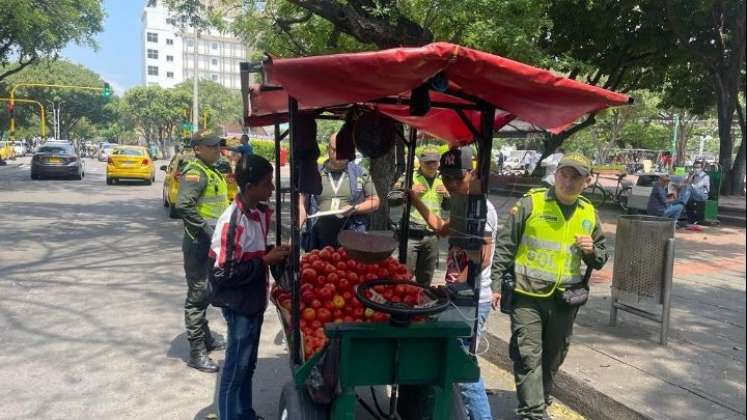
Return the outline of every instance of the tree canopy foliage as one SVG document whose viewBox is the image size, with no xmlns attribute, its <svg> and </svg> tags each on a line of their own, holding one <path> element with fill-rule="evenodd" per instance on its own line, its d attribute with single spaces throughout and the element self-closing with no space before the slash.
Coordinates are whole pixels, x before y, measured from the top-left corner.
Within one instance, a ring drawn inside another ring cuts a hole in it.
<svg viewBox="0 0 747 420">
<path fill-rule="evenodd" d="M 0 12 L 0 69 L 0 81 L 9 76 L 20 71 L 28 65 L 46 58 L 56 58 L 61 50 L 70 42 L 86 45 L 95 46 L 93 35 L 102 30 L 103 13 L 100 0 L 4 0 Z"/>
</svg>

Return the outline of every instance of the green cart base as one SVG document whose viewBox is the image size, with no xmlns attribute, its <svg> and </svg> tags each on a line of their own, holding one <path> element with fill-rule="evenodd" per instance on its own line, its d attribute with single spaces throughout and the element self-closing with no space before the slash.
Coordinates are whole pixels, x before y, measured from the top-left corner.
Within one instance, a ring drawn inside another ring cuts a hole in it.
<svg viewBox="0 0 747 420">
<path fill-rule="evenodd" d="M 338 340 L 340 347 L 340 356 L 337 366 L 338 394 L 330 406 L 320 406 L 311 401 L 303 385 L 319 359 L 319 354 L 294 370 L 294 382 L 284 387 L 280 405 L 280 420 L 354 420 L 357 401 L 355 388 L 396 384 L 402 386 L 398 412 L 403 420 L 454 420 L 462 401 L 455 397 L 454 384 L 466 382 L 475 382 L 479 379 L 480 373 L 476 358 L 468 353 L 460 343 L 459 337 L 470 337 L 470 326 L 461 322 L 427 322 L 406 327 L 397 327 L 386 324 L 328 324 L 324 329 L 329 340 Z"/>
</svg>

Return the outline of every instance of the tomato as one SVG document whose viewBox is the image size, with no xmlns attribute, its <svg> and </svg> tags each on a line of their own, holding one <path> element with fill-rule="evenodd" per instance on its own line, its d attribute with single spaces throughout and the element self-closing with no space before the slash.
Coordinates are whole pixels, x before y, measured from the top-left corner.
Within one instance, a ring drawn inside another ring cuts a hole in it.
<svg viewBox="0 0 747 420">
<path fill-rule="evenodd" d="M 300 327 L 302 331 L 307 327 L 307 321 L 303 319 L 302 318 L 299 322 Z"/>
<path fill-rule="evenodd" d="M 317 298 L 315 293 L 311 290 L 308 290 L 302 293 L 302 299 L 305 303 L 310 304 L 311 304 L 311 302 Z"/>
<path fill-rule="evenodd" d="M 345 272 L 348 270 L 347 265 L 346 263 L 342 261 L 338 261 L 335 265 L 338 271 Z"/>
<path fill-rule="evenodd" d="M 312 267 L 317 273 L 321 273 L 323 272 L 325 267 L 325 263 L 322 261 L 317 259 L 312 263 Z"/>
<path fill-rule="evenodd" d="M 310 306 L 315 309 L 318 309 L 322 307 L 322 304 L 320 300 L 318 299 L 314 299 L 310 302 Z"/>
<path fill-rule="evenodd" d="M 302 318 L 307 321 L 310 322 L 315 320 L 316 318 L 316 313 L 315 309 L 311 308 L 307 308 L 303 310 L 302 314 Z"/>
<path fill-rule="evenodd" d="M 325 266 L 324 271 L 329 275 L 330 273 L 334 273 L 336 271 L 336 267 L 333 265 L 329 263 L 328 262 Z"/>
<path fill-rule="evenodd" d="M 329 261 L 331 258 L 331 252 L 325 249 L 319 253 L 320 260 L 321 259 L 325 261 Z"/>
<path fill-rule="evenodd" d="M 309 264 L 313 264 L 314 261 L 318 261 L 319 259 L 319 258 L 318 254 L 312 253 L 308 254 L 307 253 L 304 257 Z"/>
<path fill-rule="evenodd" d="M 357 298 L 357 297 L 352 300 L 352 306 L 355 308 L 362 308 L 363 306 L 361 302 L 360 302 Z"/>
<path fill-rule="evenodd" d="M 305 291 L 309 290 L 313 291 L 314 288 L 312 284 L 307 283 L 303 283 L 300 288 L 302 294 Z"/>
<path fill-rule="evenodd" d="M 345 316 L 343 319 L 344 322 L 349 323 L 354 322 L 354 321 L 353 317 L 349 316 Z"/>
<path fill-rule="evenodd" d="M 335 248 L 329 245 L 328 245 L 323 248 L 322 247 L 322 251 L 326 251 L 325 250 L 331 253 L 334 252 L 335 252 Z"/>
<path fill-rule="evenodd" d="M 354 318 L 363 319 L 365 310 L 361 307 L 356 307 L 358 308 L 354 308 L 353 313 Z"/>
<path fill-rule="evenodd" d="M 403 302 L 403 298 L 399 295 L 395 294 L 393 294 L 391 298 L 388 300 L 392 303 L 399 303 Z"/>
<path fill-rule="evenodd" d="M 370 281 L 379 279 L 377 275 L 372 273 L 367 273 L 365 277 L 365 281 Z"/>
<path fill-rule="evenodd" d="M 382 293 L 382 297 L 386 300 L 391 302 L 394 295 L 393 296 L 393 292 L 391 289 L 387 289 Z"/>
<path fill-rule="evenodd" d="M 342 258 L 339 252 L 332 252 L 331 255 L 331 262 L 332 260 L 335 264 L 336 263 L 340 262 Z"/>
<path fill-rule="evenodd" d="M 324 301 L 328 301 L 333 297 L 334 293 L 332 289 L 328 287 L 330 285 L 324 285 L 317 293 L 320 299 Z"/>
<path fill-rule="evenodd" d="M 348 290 L 349 291 L 343 291 L 341 295 L 344 300 L 344 302 L 349 302 L 353 300 L 353 296 L 352 292 Z"/>
<path fill-rule="evenodd" d="M 379 278 L 385 279 L 389 277 L 389 271 L 385 268 L 379 268 L 377 271 L 377 276 L 378 274 Z"/>
<path fill-rule="evenodd" d="M 330 299 L 329 301 L 325 301 L 323 305 L 324 307 L 325 308 L 331 311 L 332 310 L 336 309 Z"/>
<path fill-rule="evenodd" d="M 410 306 L 415 306 L 417 303 L 417 299 L 414 295 L 410 294 L 409 294 L 402 296 L 402 302 Z"/>
<path fill-rule="evenodd" d="M 332 302 L 335 307 L 339 309 L 344 307 L 346 301 L 343 296 L 337 295 L 336 294 L 333 298 Z"/>
<path fill-rule="evenodd" d="M 337 308 L 333 310 L 333 318 L 337 319 L 338 318 L 342 318 L 344 315 L 343 311 L 341 309 L 337 309 Z"/>
<path fill-rule="evenodd" d="M 346 262 L 346 266 L 347 270 L 356 270 L 357 264 L 354 260 L 349 260 L 347 261 Z"/>
<path fill-rule="evenodd" d="M 364 310 L 364 317 L 367 318 L 372 318 L 375 313 L 374 309 L 366 308 Z"/>
<path fill-rule="evenodd" d="M 326 276 L 321 275 L 316 277 L 315 283 L 318 287 L 322 287 L 327 284 L 327 280 Z"/>
<path fill-rule="evenodd" d="M 329 284 L 338 285 L 339 279 L 339 275 L 335 272 L 333 272 L 327 275 L 327 281 Z"/>
<path fill-rule="evenodd" d="M 340 278 L 338 284 L 339 290 L 345 292 L 351 290 L 352 286 L 349 280 L 345 278 Z"/>
<path fill-rule="evenodd" d="M 320 308 L 317 312 L 317 319 L 322 323 L 326 323 L 331 321 L 332 319 L 332 311 L 326 308 Z"/>
<path fill-rule="evenodd" d="M 334 319 L 334 323 L 339 324 L 343 323 L 343 319 L 341 317 L 337 317 Z"/>
<path fill-rule="evenodd" d="M 349 258 L 348 257 L 347 253 L 344 248 L 339 248 L 337 251 L 341 257 L 343 259 Z"/>
<path fill-rule="evenodd" d="M 397 272 L 400 274 L 409 274 L 408 271 L 407 267 L 404 265 L 400 265 Z"/>
<path fill-rule="evenodd" d="M 347 272 L 347 277 L 350 282 L 352 285 L 356 285 L 360 283 L 360 279 L 358 275 L 354 272 L 349 272 L 348 274 Z"/>
<path fill-rule="evenodd" d="M 302 271 L 301 276 L 301 280 L 307 282 L 312 282 L 316 279 L 317 275 L 317 271 L 312 268 L 307 268 Z"/>
<path fill-rule="evenodd" d="M 374 313 L 371 318 L 373 322 L 382 322 L 386 321 L 388 317 L 387 316 L 386 314 L 379 312 L 374 312 Z"/>
<path fill-rule="evenodd" d="M 404 295 L 408 293 L 408 286 L 403 284 L 397 284 L 394 289 L 395 293 L 400 295 Z"/>
<path fill-rule="evenodd" d="M 332 296 L 331 295 L 330 300 L 336 293 L 337 295 L 337 287 L 336 285 L 331 283 L 327 283 L 326 286 L 332 293 L 331 292 Z"/>
<path fill-rule="evenodd" d="M 315 331 L 321 328 L 322 327 L 322 323 L 318 319 L 314 319 L 310 324 L 311 329 Z"/>
</svg>

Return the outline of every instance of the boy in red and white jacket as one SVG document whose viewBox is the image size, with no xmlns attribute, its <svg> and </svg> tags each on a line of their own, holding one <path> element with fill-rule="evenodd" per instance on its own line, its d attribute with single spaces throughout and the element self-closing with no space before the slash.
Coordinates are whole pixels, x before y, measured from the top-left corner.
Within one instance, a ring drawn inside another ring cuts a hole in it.
<svg viewBox="0 0 747 420">
<path fill-rule="evenodd" d="M 257 360 L 259 342 L 264 312 L 267 306 L 268 276 L 268 267 L 283 262 L 288 256 L 289 248 L 283 245 L 268 250 L 267 237 L 272 211 L 260 202 L 268 200 L 274 190 L 272 177 L 273 167 L 267 160 L 256 155 L 243 155 L 237 164 L 235 175 L 240 190 L 235 199 L 218 220 L 211 244 L 210 257 L 213 267 L 209 276 L 208 288 L 212 305 L 221 307 L 227 323 L 227 342 L 225 360 L 218 393 L 218 408 L 221 420 L 254 420 L 258 418 L 252 407 L 252 378 Z"/>
</svg>

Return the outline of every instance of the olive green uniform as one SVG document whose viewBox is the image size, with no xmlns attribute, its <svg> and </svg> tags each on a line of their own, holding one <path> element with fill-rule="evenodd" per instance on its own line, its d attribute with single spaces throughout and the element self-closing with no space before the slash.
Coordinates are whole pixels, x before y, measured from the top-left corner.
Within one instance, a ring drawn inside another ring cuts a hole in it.
<svg viewBox="0 0 747 420">
<path fill-rule="evenodd" d="M 211 347 L 213 337 L 210 333 L 206 316 L 206 310 L 209 304 L 207 290 L 208 254 L 216 220 L 206 220 L 206 212 L 200 208 L 204 203 L 204 196 L 207 188 L 213 188 L 211 194 L 214 198 L 215 212 L 222 207 L 221 213 L 228 205 L 225 182 L 221 173 L 213 167 L 201 161 L 191 161 L 186 167 L 180 181 L 175 208 L 184 222 L 185 231 L 182 246 L 185 273 L 188 289 L 185 305 L 185 321 L 188 339 L 192 349 Z M 222 194 L 224 204 L 220 204 Z"/>
<path fill-rule="evenodd" d="M 517 413 L 521 419 L 543 419 L 546 405 L 550 400 L 554 377 L 566 357 L 578 308 L 569 306 L 559 298 L 562 289 L 559 282 L 548 289 L 533 285 L 531 281 L 522 281 L 517 274 L 517 287 L 527 292 L 514 291 L 511 318 L 512 335 L 509 347 L 509 354 L 514 364 L 514 372 L 519 403 Z M 529 241 L 524 237 L 528 220 L 533 210 L 532 194 L 544 194 L 545 208 L 554 209 L 555 213 L 545 210 L 542 216 L 552 220 L 550 226 L 558 227 L 555 232 L 547 232 L 548 237 L 568 227 L 576 212 L 593 215 L 593 223 L 589 220 L 584 221 L 584 226 L 589 226 L 590 234 L 594 242 L 594 252 L 588 255 L 579 253 L 578 249 L 567 252 L 566 266 L 575 266 L 577 273 L 581 258 L 587 266 L 600 270 L 608 259 L 601 223 L 591 203 L 581 196 L 573 206 L 562 206 L 555 198 L 553 189 L 538 189 L 532 191 L 517 202 L 511 210 L 506 228 L 501 230 L 497 240 L 492 269 L 493 283 L 492 287 L 495 292 L 501 291 L 502 273 L 512 269 L 519 259 L 517 255 L 521 246 L 529 243 L 538 249 L 552 246 L 552 242 L 535 237 Z M 589 232 L 577 231 L 568 234 L 589 234 Z M 574 254 L 579 260 L 573 261 Z M 532 258 L 536 255 L 530 251 Z"/>
</svg>

